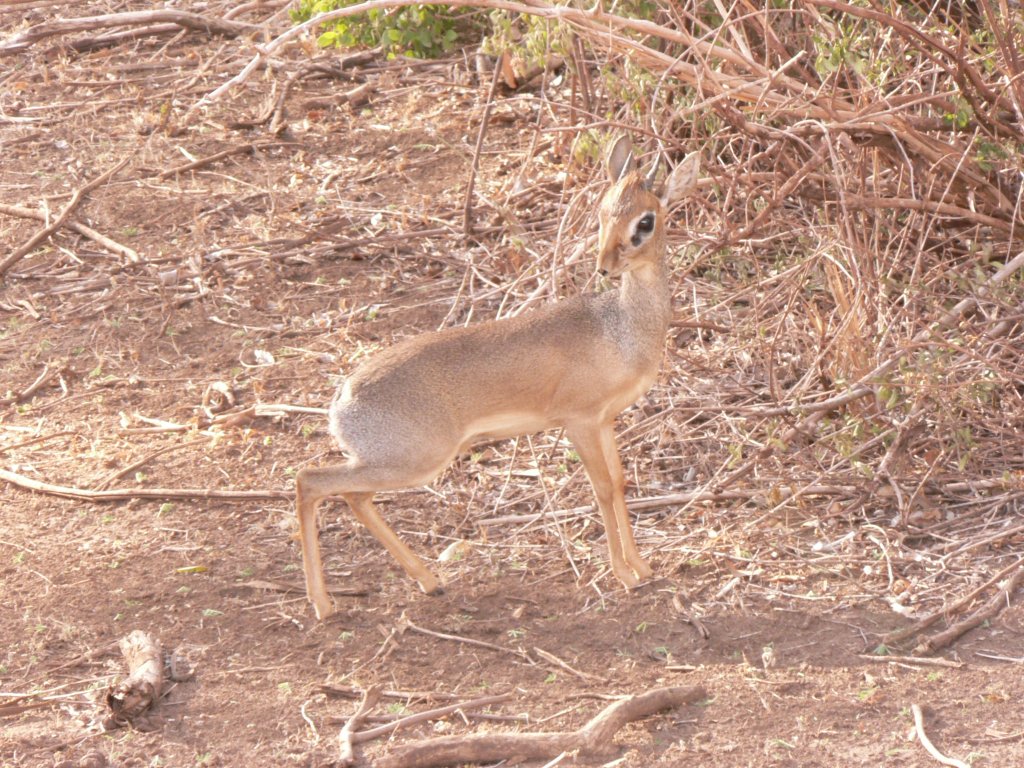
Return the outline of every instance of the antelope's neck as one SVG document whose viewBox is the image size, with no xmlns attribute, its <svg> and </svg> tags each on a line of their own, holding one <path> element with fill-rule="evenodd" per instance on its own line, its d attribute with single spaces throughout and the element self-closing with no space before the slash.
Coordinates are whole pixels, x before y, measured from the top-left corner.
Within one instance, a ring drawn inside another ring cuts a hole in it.
<svg viewBox="0 0 1024 768">
<path fill-rule="evenodd" d="M 668 270 L 660 259 L 656 264 L 646 264 L 623 275 L 619 293 L 620 308 L 629 319 L 633 326 L 655 339 L 660 349 L 670 323 L 672 314 L 672 291 L 668 278 Z"/>
</svg>

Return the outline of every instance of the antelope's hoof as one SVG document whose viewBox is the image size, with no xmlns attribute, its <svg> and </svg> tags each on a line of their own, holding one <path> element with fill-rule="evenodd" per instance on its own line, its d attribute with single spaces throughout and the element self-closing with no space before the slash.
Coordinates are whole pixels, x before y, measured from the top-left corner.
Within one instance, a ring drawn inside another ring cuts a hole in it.
<svg viewBox="0 0 1024 768">
<path fill-rule="evenodd" d="M 634 571 L 640 582 L 645 582 L 653 578 L 655 574 L 652 568 L 645 562 L 642 562 L 634 567 Z"/>
<path fill-rule="evenodd" d="M 434 577 L 432 575 L 431 578 L 418 582 L 421 589 L 426 595 L 435 596 L 443 595 L 445 591 L 444 585 Z"/>
<path fill-rule="evenodd" d="M 335 612 L 335 608 L 333 604 L 330 600 L 325 601 L 313 601 L 314 610 L 318 620 L 322 621 L 326 619 Z"/>
</svg>

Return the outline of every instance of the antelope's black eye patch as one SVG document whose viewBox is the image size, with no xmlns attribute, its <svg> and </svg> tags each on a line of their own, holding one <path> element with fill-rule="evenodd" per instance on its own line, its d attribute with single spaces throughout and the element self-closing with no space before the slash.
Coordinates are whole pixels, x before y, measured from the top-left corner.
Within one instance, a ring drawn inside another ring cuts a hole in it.
<svg viewBox="0 0 1024 768">
<path fill-rule="evenodd" d="M 634 247 L 639 247 L 642 243 L 646 236 L 652 232 L 654 227 L 655 217 L 653 213 L 646 213 L 636 222 L 634 233 L 631 238 L 631 242 Z"/>
</svg>

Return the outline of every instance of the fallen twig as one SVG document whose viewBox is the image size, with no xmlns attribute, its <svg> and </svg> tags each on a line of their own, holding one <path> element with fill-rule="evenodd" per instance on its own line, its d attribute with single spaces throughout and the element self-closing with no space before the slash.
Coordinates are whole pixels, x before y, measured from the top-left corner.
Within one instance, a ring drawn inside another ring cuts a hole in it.
<svg viewBox="0 0 1024 768">
<path fill-rule="evenodd" d="M 218 490 L 206 488 L 155 488 L 92 490 L 57 485 L 33 479 L 8 470 L 0 469 L 0 479 L 24 489 L 67 498 L 94 501 L 122 501 L 132 499 L 169 499 L 176 498 L 233 500 L 240 501 L 263 500 L 294 500 L 294 491 L 256 490 Z"/>
<path fill-rule="evenodd" d="M 189 171 L 201 168 L 233 155 L 244 154 L 274 147 L 294 145 L 294 142 L 267 142 L 257 143 L 253 142 L 229 148 L 209 156 L 197 159 L 191 162 L 162 171 L 157 174 L 157 178 L 165 178 Z"/>
<path fill-rule="evenodd" d="M 24 703 L 12 703 L 0 705 L 0 719 L 16 717 L 28 711 L 59 706 L 65 703 L 62 699 L 56 698 Z"/>
<path fill-rule="evenodd" d="M 1024 579 L 1024 565 L 1018 564 L 1018 569 L 1009 579 L 1004 587 L 997 593 L 980 609 L 971 616 L 954 624 L 945 630 L 919 643 L 914 649 L 914 655 L 930 654 L 945 647 L 972 629 L 982 624 L 1000 612 L 1009 602 L 1017 588 Z"/>
<path fill-rule="evenodd" d="M 420 627 L 407 621 L 402 624 L 405 628 L 424 635 L 497 651 L 512 654 L 522 658 L 533 666 L 534 662 L 527 653 L 514 649 L 504 647 L 494 644 L 470 638 L 438 632 Z"/>
<path fill-rule="evenodd" d="M 534 652 L 541 658 L 549 662 L 583 680 L 590 681 L 607 682 L 607 679 L 599 676 L 583 672 L 574 668 L 553 654 L 538 647 L 534 647 Z"/>
<path fill-rule="evenodd" d="M 107 14 L 96 16 L 54 20 L 30 27 L 19 34 L 0 43 L 0 56 L 15 54 L 24 50 L 39 41 L 53 36 L 105 28 L 160 23 L 171 23 L 183 28 L 230 36 L 234 36 L 259 28 L 255 25 L 171 9 L 152 10 Z"/>
<path fill-rule="evenodd" d="M 361 701 L 357 709 L 346 722 L 339 735 L 339 765 L 346 768 L 353 765 L 355 761 L 353 736 L 367 715 L 380 700 L 382 688 L 378 685 L 374 685 L 365 690 Z"/>
<path fill-rule="evenodd" d="M 951 604 L 944 606 L 939 610 L 919 620 L 910 626 L 887 634 L 883 640 L 886 644 L 898 643 L 923 631 L 942 618 L 956 613 L 964 606 L 974 601 L 976 597 L 1003 579 L 1010 573 L 1017 569 L 1023 570 L 1024 560 L 1018 560 L 1000 571 L 982 585 L 957 599 Z"/>
<path fill-rule="evenodd" d="M 947 668 L 958 669 L 964 667 L 963 663 L 947 659 L 939 658 L 924 658 L 912 656 L 886 655 L 878 655 L 862 654 L 857 657 L 865 661 L 880 663 L 899 663 L 922 666 L 933 666 Z"/>
<path fill-rule="evenodd" d="M 945 756 L 933 745 L 924 731 L 923 714 L 921 707 L 916 703 L 910 706 L 914 717 L 915 727 L 915 731 L 919 740 L 929 754 L 939 762 L 944 765 L 956 768 L 971 768 L 967 763 L 954 758 L 950 758 Z"/>
<path fill-rule="evenodd" d="M 549 733 L 495 733 L 445 737 L 416 742 L 377 762 L 378 768 L 428 768 L 438 766 L 499 761 L 514 756 L 519 760 L 548 758 L 568 751 L 577 751 L 582 755 L 605 754 L 612 748 L 612 737 L 626 724 L 664 710 L 694 703 L 706 697 L 704 689 L 697 687 L 668 687 L 654 690 L 618 701 L 607 707 L 577 731 Z"/>
<path fill-rule="evenodd" d="M 138 252 L 77 221 L 70 221 L 63 224 L 67 228 L 95 242 L 112 253 L 126 257 L 131 263 L 136 263 L 141 260 Z M 0 203 L 0 213 L 25 218 L 30 218 L 41 221 L 45 221 L 47 217 L 43 212 L 20 206 L 8 205 Z"/>
<path fill-rule="evenodd" d="M 6 406 L 26 400 L 47 383 L 54 373 L 49 366 L 44 366 L 44 368 L 36 380 L 20 393 L 7 398 L 0 399 L 0 407 Z"/>
<path fill-rule="evenodd" d="M 353 743 L 361 743 L 390 734 L 397 730 L 425 722 L 442 718 L 457 712 L 483 708 L 507 701 L 512 698 L 513 693 L 508 692 L 455 703 L 441 707 L 413 714 L 376 727 L 355 733 L 352 738 Z"/>
<path fill-rule="evenodd" d="M 43 435 L 24 441 L 10 445 L 0 447 L 0 454 L 14 450 L 23 448 L 60 437 L 80 434 L 76 431 L 72 430 L 64 430 L 59 432 Z"/>
<path fill-rule="evenodd" d="M 499 56 L 494 68 L 491 82 L 475 145 L 465 196 L 463 216 L 463 235 L 469 237 L 473 235 L 472 209 L 474 188 L 479 167 L 480 156 L 490 119 L 499 82 L 504 60 L 507 54 L 503 52 Z"/>
<path fill-rule="evenodd" d="M 152 452 L 135 461 L 123 468 L 116 470 L 95 484 L 94 490 L 103 490 L 117 480 L 129 474 L 147 463 L 154 458 L 163 454 L 185 448 L 190 447 L 209 442 L 205 439 L 201 439 L 169 445 Z"/>
<path fill-rule="evenodd" d="M 21 246 L 0 263 L 0 281 L 10 268 L 39 244 L 60 228 L 68 217 L 79 205 L 84 197 L 88 192 L 106 182 L 125 166 L 132 159 L 132 155 L 128 155 L 113 167 L 75 191 L 68 203 L 54 221 L 48 226 L 40 230 Z"/>
</svg>

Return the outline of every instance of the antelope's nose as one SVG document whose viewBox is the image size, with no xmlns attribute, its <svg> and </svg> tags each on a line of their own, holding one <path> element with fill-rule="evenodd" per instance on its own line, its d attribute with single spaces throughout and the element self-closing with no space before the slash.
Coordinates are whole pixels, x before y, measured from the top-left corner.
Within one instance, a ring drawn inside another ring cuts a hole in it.
<svg viewBox="0 0 1024 768">
<path fill-rule="evenodd" d="M 608 270 L 603 268 L 598 268 L 598 272 L 602 277 L 606 277 L 608 274 Z"/>
</svg>

